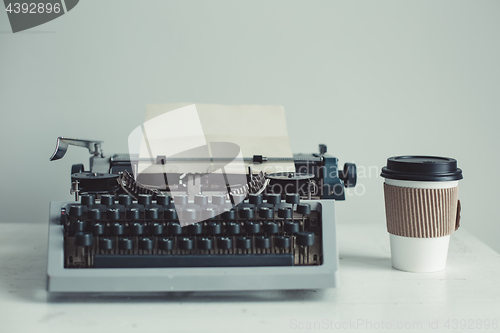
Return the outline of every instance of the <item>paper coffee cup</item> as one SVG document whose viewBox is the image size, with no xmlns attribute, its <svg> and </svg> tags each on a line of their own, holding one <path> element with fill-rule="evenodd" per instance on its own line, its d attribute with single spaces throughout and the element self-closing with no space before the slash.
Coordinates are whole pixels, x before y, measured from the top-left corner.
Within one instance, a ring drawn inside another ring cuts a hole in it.
<svg viewBox="0 0 500 333">
<path fill-rule="evenodd" d="M 458 228 L 459 222 L 458 180 L 463 179 L 462 172 L 457 166 L 456 160 L 451 158 L 427 156 L 398 156 L 387 159 L 387 166 L 383 168 L 381 176 L 385 178 L 384 189 L 386 212 L 387 229 L 390 235 L 392 266 L 397 269 L 412 272 L 435 272 L 445 269 L 450 235 Z"/>
</svg>

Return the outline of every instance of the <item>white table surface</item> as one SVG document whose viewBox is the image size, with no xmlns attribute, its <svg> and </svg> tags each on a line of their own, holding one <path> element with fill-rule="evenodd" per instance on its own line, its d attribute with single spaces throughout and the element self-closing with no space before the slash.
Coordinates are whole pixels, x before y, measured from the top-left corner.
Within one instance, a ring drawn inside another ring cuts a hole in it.
<svg viewBox="0 0 500 333">
<path fill-rule="evenodd" d="M 232 332 L 341 331 L 371 332 L 380 331 L 439 332 L 472 331 L 499 332 L 500 318 L 500 255 L 463 229 L 452 235 L 447 269 L 443 272 L 422 274 L 402 272 L 391 268 L 389 238 L 383 225 L 341 224 L 337 226 L 340 252 L 340 285 L 337 289 L 323 290 L 198 293 L 186 292 L 128 296 L 77 295 L 51 296 L 45 292 L 47 224 L 16 224 L 0 223 L 0 333 L 21 332 L 192 332 Z"/>
</svg>

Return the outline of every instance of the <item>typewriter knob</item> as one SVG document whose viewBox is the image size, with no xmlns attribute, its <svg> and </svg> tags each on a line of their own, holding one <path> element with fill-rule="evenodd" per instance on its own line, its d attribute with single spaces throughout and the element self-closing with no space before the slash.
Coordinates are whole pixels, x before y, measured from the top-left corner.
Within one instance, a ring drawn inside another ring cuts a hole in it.
<svg viewBox="0 0 500 333">
<path fill-rule="evenodd" d="M 121 223 L 116 222 L 116 223 L 111 224 L 111 233 L 114 235 L 123 235 L 125 230 L 124 225 L 125 224 Z"/>
<path fill-rule="evenodd" d="M 81 204 L 86 206 L 90 206 L 95 204 L 95 196 L 90 194 L 86 194 L 81 196 Z"/>
<path fill-rule="evenodd" d="M 121 251 L 122 250 L 131 250 L 133 247 L 133 239 L 124 237 L 120 238 L 119 237 L 118 246 Z"/>
<path fill-rule="evenodd" d="M 195 224 L 191 224 L 186 227 L 189 234 L 192 234 L 197 235 L 202 234 L 203 230 L 203 225 L 200 223 L 193 223 Z"/>
<path fill-rule="evenodd" d="M 156 198 L 156 203 L 159 205 L 165 206 L 170 204 L 170 196 L 166 195 L 157 195 Z"/>
<path fill-rule="evenodd" d="M 176 220 L 178 217 L 176 209 L 173 207 L 167 207 L 169 208 L 165 208 L 164 213 L 164 218 L 168 220 Z"/>
<path fill-rule="evenodd" d="M 265 236 L 256 236 L 255 239 L 255 244 L 257 248 L 264 249 L 270 248 L 271 242 L 270 243 L 270 238 Z"/>
<path fill-rule="evenodd" d="M 133 208 L 127 211 L 127 218 L 133 220 L 138 220 L 140 217 L 140 213 L 139 209 Z"/>
<path fill-rule="evenodd" d="M 173 248 L 173 239 L 169 238 L 162 238 L 158 240 L 158 246 L 161 250 L 168 251 L 172 250 Z"/>
<path fill-rule="evenodd" d="M 127 206 L 131 205 L 132 203 L 132 197 L 130 195 L 122 194 L 120 195 L 118 200 L 120 205 Z"/>
<path fill-rule="evenodd" d="M 240 223 L 236 222 L 227 222 L 226 225 L 226 232 L 231 235 L 233 235 L 240 234 L 241 230 L 241 226 Z"/>
<path fill-rule="evenodd" d="M 216 235 L 221 234 L 222 230 L 222 227 L 220 222 L 208 222 L 206 227 L 207 231 L 208 234 L 212 235 Z"/>
<path fill-rule="evenodd" d="M 339 178 L 341 178 L 344 182 L 344 186 L 347 188 L 355 187 L 357 182 L 357 171 L 356 164 L 352 163 L 345 163 L 344 166 L 343 171 L 340 172 Z"/>
<path fill-rule="evenodd" d="M 248 207 L 244 207 L 243 209 L 239 209 L 239 214 L 240 218 L 246 219 L 250 219 L 254 217 L 254 211 L 252 208 Z"/>
<path fill-rule="evenodd" d="M 114 241 L 112 238 L 108 238 L 106 237 L 104 238 L 100 238 L 99 241 L 99 248 L 103 250 L 109 250 L 113 249 L 114 245 Z"/>
<path fill-rule="evenodd" d="M 159 215 L 158 208 L 154 207 L 155 208 L 148 208 L 146 211 L 146 218 L 151 220 L 155 220 L 159 218 Z"/>
<path fill-rule="evenodd" d="M 205 221 L 206 220 L 210 219 L 216 216 L 216 211 L 215 207 L 203 207 L 202 210 L 202 217 Z"/>
<path fill-rule="evenodd" d="M 263 198 L 262 194 L 249 194 L 249 203 L 256 205 L 258 205 L 263 203 Z"/>
<path fill-rule="evenodd" d="M 93 242 L 93 237 L 92 233 L 84 232 L 77 232 L 75 235 L 75 239 L 74 239 L 76 247 L 77 246 L 82 246 L 84 247 L 91 246 Z"/>
<path fill-rule="evenodd" d="M 193 249 L 193 239 L 189 238 L 181 238 L 179 239 L 178 240 L 178 244 L 180 249 L 185 250 L 189 250 Z"/>
<path fill-rule="evenodd" d="M 212 204 L 217 205 L 221 205 L 226 203 L 226 199 L 224 195 L 213 195 L 212 198 Z"/>
<path fill-rule="evenodd" d="M 259 216 L 262 218 L 269 219 L 267 218 L 272 218 L 274 212 L 272 208 L 266 207 L 260 207 L 259 210 Z"/>
<path fill-rule="evenodd" d="M 95 223 L 92 228 L 93 234 L 96 236 L 103 235 L 105 230 L 105 225 L 103 223 L 97 222 L 99 223 Z"/>
<path fill-rule="evenodd" d="M 299 232 L 299 223 L 295 221 L 285 221 L 284 226 L 284 231 L 289 234 L 293 234 Z"/>
<path fill-rule="evenodd" d="M 271 221 L 267 221 L 269 222 L 264 222 L 264 232 L 270 234 L 275 234 L 279 233 L 279 227 L 278 223 Z"/>
<path fill-rule="evenodd" d="M 315 236 L 313 232 L 298 232 L 296 235 L 297 244 L 301 246 L 310 246 L 314 245 L 314 238 Z"/>
<path fill-rule="evenodd" d="M 232 247 L 232 239 L 227 237 L 219 237 L 217 240 L 217 247 L 224 250 L 231 249 Z"/>
<path fill-rule="evenodd" d="M 107 214 L 108 219 L 113 220 L 118 220 L 120 217 L 120 210 L 118 209 L 108 209 Z"/>
<path fill-rule="evenodd" d="M 245 231 L 249 234 L 257 234 L 260 232 L 261 226 L 259 222 L 253 221 L 248 221 L 246 222 L 245 223 Z"/>
<path fill-rule="evenodd" d="M 195 195 L 194 199 L 194 203 L 201 206 L 203 205 L 207 205 L 208 203 L 208 196 L 204 195 Z"/>
<path fill-rule="evenodd" d="M 132 224 L 131 229 L 132 234 L 137 235 L 142 235 L 144 232 L 145 227 L 143 223 L 137 222 L 136 222 Z"/>
<path fill-rule="evenodd" d="M 297 211 L 299 214 L 306 215 L 311 213 L 311 208 L 309 204 L 302 203 L 297 205 Z"/>
<path fill-rule="evenodd" d="M 102 217 L 101 211 L 98 209 L 91 209 L 89 212 L 89 218 L 93 220 L 100 220 Z"/>
<path fill-rule="evenodd" d="M 251 247 L 252 242 L 250 237 L 246 237 L 242 236 L 241 237 L 237 237 L 236 242 L 236 244 L 237 248 L 242 249 L 250 249 Z"/>
<path fill-rule="evenodd" d="M 163 233 L 164 227 L 162 223 L 155 222 L 150 225 L 150 232 L 155 235 L 161 235 Z"/>
<path fill-rule="evenodd" d="M 298 204 L 300 201 L 300 197 L 298 193 L 293 193 L 289 194 L 286 194 L 286 203 L 293 204 Z"/>
<path fill-rule="evenodd" d="M 69 216 L 72 217 L 79 217 L 83 215 L 84 210 L 82 205 L 71 205 L 69 209 Z"/>
<path fill-rule="evenodd" d="M 284 236 L 277 236 L 275 239 L 275 245 L 280 248 L 289 248 L 291 244 L 290 237 Z"/>
<path fill-rule="evenodd" d="M 153 249 L 153 240 L 150 238 L 147 237 L 139 239 L 139 249 L 143 250 L 147 250 L 148 251 Z"/>
<path fill-rule="evenodd" d="M 182 206 L 187 204 L 188 202 L 188 196 L 186 195 L 178 195 L 174 196 L 174 201 L 175 205 L 177 205 Z"/>
<path fill-rule="evenodd" d="M 319 153 L 320 155 L 324 155 L 327 151 L 327 146 L 324 144 L 319 144 Z"/>
<path fill-rule="evenodd" d="M 146 205 L 150 205 L 152 202 L 152 196 L 148 194 L 139 194 L 138 197 L 138 204 L 146 206 Z"/>
<path fill-rule="evenodd" d="M 231 209 L 232 210 L 224 211 L 221 216 L 223 220 L 235 220 L 236 218 L 236 214 L 235 210 Z"/>
<path fill-rule="evenodd" d="M 102 195 L 101 198 L 101 204 L 104 205 L 109 206 L 114 204 L 114 195 Z"/>
<path fill-rule="evenodd" d="M 182 228 L 178 222 L 172 222 L 170 223 L 169 223 L 167 228 L 167 232 L 172 235 L 178 235 L 182 234 Z"/>
<path fill-rule="evenodd" d="M 204 238 L 199 238 L 197 242 L 198 249 L 203 250 L 210 250 L 212 247 L 212 240 L 211 238 L 207 238 L 203 237 Z"/>
<path fill-rule="evenodd" d="M 269 193 L 271 194 L 267 194 L 267 200 L 266 198 L 267 203 L 274 205 L 279 204 L 281 202 L 281 198 L 280 194 L 273 194 Z"/>
<path fill-rule="evenodd" d="M 288 207 L 282 207 L 278 209 L 278 217 L 282 218 L 287 219 L 291 218 L 293 213 L 292 209 Z"/>
</svg>

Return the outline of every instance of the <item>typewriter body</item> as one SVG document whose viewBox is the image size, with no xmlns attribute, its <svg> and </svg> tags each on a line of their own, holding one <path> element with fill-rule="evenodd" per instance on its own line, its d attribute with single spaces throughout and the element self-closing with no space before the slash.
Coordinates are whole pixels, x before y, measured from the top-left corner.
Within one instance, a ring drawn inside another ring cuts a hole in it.
<svg viewBox="0 0 500 333">
<path fill-rule="evenodd" d="M 318 153 L 293 155 L 294 171 L 269 174 L 252 170 L 252 165 L 262 165 L 276 158 L 257 155 L 245 159 L 247 170 L 244 183 L 234 187 L 216 185 L 194 174 L 184 173 L 168 174 L 169 180 L 162 188 L 154 179 L 168 177 L 160 171 L 134 178 L 134 170 L 141 159 L 129 154 L 104 155 L 101 149 L 102 141 L 72 139 L 60 137 L 51 160 L 61 159 L 70 145 L 88 148 L 90 155 L 90 170 L 85 171 L 82 164 L 74 164 L 71 171 L 71 192 L 75 197 L 74 201 L 50 202 L 47 284 L 49 292 L 144 292 L 301 289 L 318 289 L 334 287 L 337 283 L 338 259 L 335 222 L 335 200 L 345 200 L 344 188 L 356 185 L 356 166 L 347 162 L 342 170 L 338 170 L 338 159 L 326 154 L 326 146 L 321 145 Z M 158 156 L 153 162 L 159 170 L 172 157 Z M 191 220 L 197 223 L 185 223 Z M 229 182 L 230 174 L 225 179 Z"/>
</svg>

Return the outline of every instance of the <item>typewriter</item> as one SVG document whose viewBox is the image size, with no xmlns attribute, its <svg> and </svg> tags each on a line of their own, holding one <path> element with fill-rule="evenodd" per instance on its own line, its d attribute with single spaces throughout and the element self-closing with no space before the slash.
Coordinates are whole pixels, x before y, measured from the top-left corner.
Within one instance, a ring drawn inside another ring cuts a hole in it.
<svg viewBox="0 0 500 333">
<path fill-rule="evenodd" d="M 139 157 L 128 154 L 103 154 L 101 141 L 83 140 L 59 137 L 51 161 L 62 158 L 70 145 L 87 148 L 90 153 L 90 170 L 86 171 L 81 163 L 71 167 L 71 191 L 76 200 L 50 203 L 47 286 L 49 292 L 146 292 L 302 289 L 319 289 L 335 287 L 337 283 L 338 261 L 334 202 L 345 199 L 345 187 L 353 187 L 356 183 L 356 164 L 348 163 L 339 171 L 337 158 L 327 155 L 325 145 L 320 145 L 319 152 L 311 154 L 297 154 L 293 156 L 294 171 L 271 173 L 256 171 L 251 167 L 282 159 L 257 155 L 243 159 L 247 168 L 242 182 L 229 187 L 231 174 L 225 175 L 225 184 L 210 181 L 196 174 L 176 172 L 164 173 L 164 165 L 180 157 L 158 156 L 151 162 L 156 171 L 137 176 L 134 171 L 140 161 Z M 158 186 L 157 177 L 164 179 L 163 186 Z"/>
</svg>

